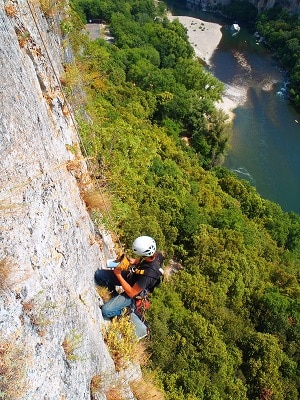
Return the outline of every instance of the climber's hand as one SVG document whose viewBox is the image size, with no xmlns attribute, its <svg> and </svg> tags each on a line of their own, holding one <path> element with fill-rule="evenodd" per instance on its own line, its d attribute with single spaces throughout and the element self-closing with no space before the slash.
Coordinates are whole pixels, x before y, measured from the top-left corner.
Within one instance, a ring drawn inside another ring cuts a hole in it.
<svg viewBox="0 0 300 400">
<path fill-rule="evenodd" d="M 122 271 L 122 270 L 118 268 L 114 268 L 114 270 L 113 270 L 115 275 L 118 276 L 116 275 L 121 275 Z"/>
</svg>

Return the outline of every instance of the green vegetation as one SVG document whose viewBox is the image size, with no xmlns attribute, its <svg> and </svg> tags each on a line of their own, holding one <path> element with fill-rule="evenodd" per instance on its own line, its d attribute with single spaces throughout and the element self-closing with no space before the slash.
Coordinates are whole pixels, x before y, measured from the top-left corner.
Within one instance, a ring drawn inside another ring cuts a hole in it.
<svg viewBox="0 0 300 400">
<path fill-rule="evenodd" d="M 114 317 L 108 327 L 105 327 L 104 334 L 104 339 L 108 347 L 115 364 L 116 369 L 119 371 L 124 368 L 125 368 L 128 361 L 135 361 L 135 351 L 137 347 L 137 338 L 134 327 L 130 320 L 128 315 L 121 318 Z"/>
<path fill-rule="evenodd" d="M 93 109 L 103 107 L 109 115 L 106 125 L 111 127 L 115 121 L 125 113 L 130 113 L 136 121 L 127 121 L 133 128 L 138 119 L 143 118 L 147 123 L 155 124 L 159 127 L 164 127 L 169 134 L 178 137 L 185 136 L 198 153 L 199 161 L 206 169 L 218 163 L 227 143 L 225 114 L 215 108 L 214 103 L 222 98 L 223 85 L 200 65 L 193 57 L 193 50 L 188 41 L 186 30 L 177 20 L 170 22 L 160 10 L 154 7 L 152 0 L 139 2 L 119 2 L 115 6 L 112 2 L 110 11 L 102 10 L 103 5 L 97 4 L 96 18 L 104 18 L 109 25 L 111 34 L 114 38 L 114 45 L 108 44 L 102 39 L 86 45 L 84 56 L 91 77 L 90 88 L 103 95 L 95 99 Z M 90 18 L 94 3 L 78 0 L 77 8 L 84 10 Z M 99 68 L 100 75 L 90 72 Z"/>
<path fill-rule="evenodd" d="M 177 22 L 170 23 L 151 1 L 106 2 L 101 4 L 79 0 L 75 8 L 89 17 L 106 18 L 115 39 L 113 45 L 100 38 L 91 42 L 81 32 L 82 25 L 68 34 L 77 52 L 75 65 L 66 66 L 66 91 L 77 108 L 77 118 L 85 150 L 97 169 L 93 173 L 96 184 L 110 194 L 110 206 L 114 221 L 114 229 L 129 249 L 133 237 L 146 233 L 155 237 L 160 248 L 166 250 L 168 259 L 173 258 L 184 266 L 166 282 L 152 295 L 151 322 L 151 364 L 163 386 L 168 400 L 256 399 L 295 400 L 299 398 L 300 326 L 299 303 L 300 215 L 286 213 L 276 204 L 262 199 L 248 182 L 239 180 L 232 173 L 217 165 L 226 144 L 225 116 L 214 108 L 214 103 L 222 94 L 222 85 L 193 59 L 184 28 Z M 97 15 L 91 11 L 97 5 Z"/>
<path fill-rule="evenodd" d="M 257 28 L 260 34 L 265 38 L 267 43 L 275 50 L 282 65 L 288 71 L 290 79 L 289 88 L 289 94 L 296 107 L 300 108 L 300 22 L 297 15 L 292 15 L 286 10 L 276 7 L 259 15 L 257 22 Z"/>
<path fill-rule="evenodd" d="M 253 4 L 248 1 L 242 0 L 231 0 L 229 4 L 225 5 L 218 5 L 217 8 L 220 11 L 234 22 L 237 21 L 244 26 L 246 26 L 250 29 L 254 28 L 256 20 L 258 13 L 257 8 Z"/>
</svg>

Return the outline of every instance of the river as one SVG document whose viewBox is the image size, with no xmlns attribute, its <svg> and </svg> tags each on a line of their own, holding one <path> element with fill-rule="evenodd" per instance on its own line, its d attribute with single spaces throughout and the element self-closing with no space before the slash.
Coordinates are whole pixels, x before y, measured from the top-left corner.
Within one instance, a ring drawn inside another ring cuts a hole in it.
<svg viewBox="0 0 300 400">
<path fill-rule="evenodd" d="M 239 33 L 233 37 L 228 27 L 215 16 L 208 13 L 193 10 L 175 9 L 172 5 L 167 4 L 173 15 L 185 15 L 190 16 L 211 22 L 217 22 L 223 24 L 221 41 L 211 60 L 210 70 L 218 79 L 224 83 L 228 94 L 234 93 L 235 100 L 239 103 L 233 111 L 234 117 L 231 137 L 227 154 L 223 165 L 237 174 L 240 178 L 248 180 L 262 197 L 278 203 L 286 211 L 293 211 L 300 214 L 300 113 L 294 109 L 285 96 L 286 76 L 274 59 L 267 48 L 245 29 L 242 26 Z"/>
</svg>

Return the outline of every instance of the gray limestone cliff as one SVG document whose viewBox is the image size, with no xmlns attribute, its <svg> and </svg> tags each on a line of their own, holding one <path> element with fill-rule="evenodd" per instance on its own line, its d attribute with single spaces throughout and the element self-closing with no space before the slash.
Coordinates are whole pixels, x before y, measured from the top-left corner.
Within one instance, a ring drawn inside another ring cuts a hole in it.
<svg viewBox="0 0 300 400">
<path fill-rule="evenodd" d="M 79 400 L 90 399 L 90 383 L 94 376 L 99 376 L 103 386 L 103 392 L 97 395 L 97 399 L 106 399 L 105 386 L 122 383 L 127 398 L 133 398 L 128 385 L 128 377 L 117 374 L 102 335 L 103 322 L 100 308 L 101 300 L 95 291 L 93 278 L 95 270 L 105 264 L 107 256 L 115 253 L 108 233 L 100 229 L 100 237 L 96 240 L 95 230 L 80 194 L 76 178 L 68 166 L 77 156 L 70 149 L 79 146 L 75 124 L 60 87 L 59 78 L 63 71 L 63 64 L 70 55 L 63 47 L 58 27 L 41 13 L 36 2 L 22 1 L 5 2 L 0 0 L 0 97 L 1 101 L 0 118 L 0 312 L 0 355 L 2 359 L 0 371 L 0 398 L 11 399 L 17 398 L 33 400 Z M 81 173 L 88 177 L 83 157 L 81 157 Z M 5 395 L 5 390 L 11 390 L 14 395 Z M 140 374 L 138 366 L 134 374 Z"/>
</svg>

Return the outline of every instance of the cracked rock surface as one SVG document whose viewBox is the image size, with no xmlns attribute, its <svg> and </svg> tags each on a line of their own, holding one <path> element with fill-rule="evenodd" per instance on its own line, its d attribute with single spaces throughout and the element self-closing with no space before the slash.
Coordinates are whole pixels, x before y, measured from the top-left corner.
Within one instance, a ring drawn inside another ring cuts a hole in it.
<svg viewBox="0 0 300 400">
<path fill-rule="evenodd" d="M 0 343 L 12 344 L 15 349 L 20 349 L 13 362 L 25 371 L 26 388 L 21 399 L 38 400 L 79 400 L 90 399 L 90 382 L 95 375 L 101 376 L 106 385 L 117 379 L 113 362 L 103 341 L 102 330 L 101 300 L 95 291 L 93 278 L 95 270 L 105 264 L 107 255 L 114 253 L 112 242 L 108 238 L 106 232 L 102 232 L 103 245 L 101 250 L 95 238 L 95 230 L 80 194 L 76 179 L 68 165 L 75 157 L 68 149 L 79 143 L 72 116 L 63 109 L 65 101 L 58 80 L 63 71 L 62 64 L 65 60 L 61 45 L 61 39 L 33 2 L 22 1 L 5 3 L 0 0 L 0 103 L 0 269 L 1 273 L 0 296 Z M 102 396 L 100 392 L 96 398 L 106 400 L 104 388 Z M 82 168 L 84 174 L 86 166 L 83 159 Z"/>
</svg>

